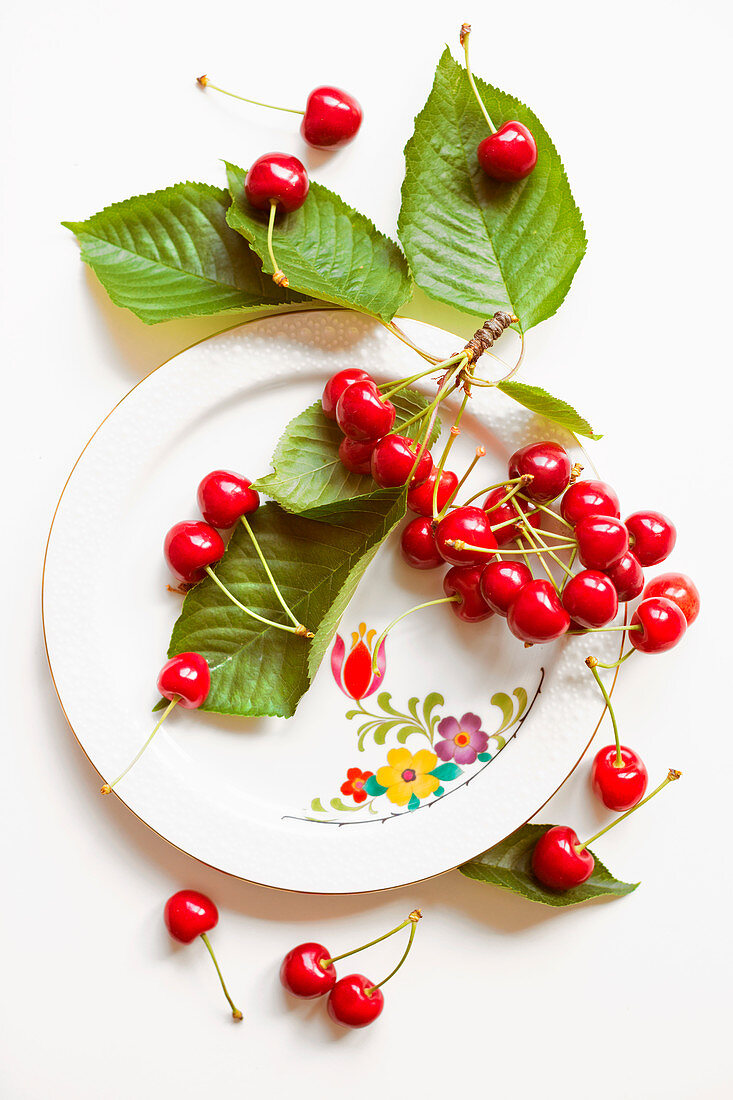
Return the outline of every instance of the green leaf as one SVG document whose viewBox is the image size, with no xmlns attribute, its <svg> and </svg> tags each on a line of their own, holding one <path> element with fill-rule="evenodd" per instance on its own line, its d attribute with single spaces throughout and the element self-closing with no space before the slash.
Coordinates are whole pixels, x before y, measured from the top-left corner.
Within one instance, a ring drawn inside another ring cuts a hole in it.
<svg viewBox="0 0 733 1100">
<path fill-rule="evenodd" d="M 275 503 L 264 504 L 250 522 L 286 601 L 296 615 L 316 636 L 310 642 L 289 632 L 257 623 L 234 605 L 208 576 L 187 594 L 172 634 L 169 655 L 191 650 L 203 654 L 211 669 L 211 688 L 203 710 L 245 716 L 264 715 L 290 717 L 313 678 L 335 632 L 340 617 L 366 567 L 384 538 L 405 513 L 405 495 L 393 490 L 354 503 L 346 502 L 328 524 L 287 514 Z M 242 524 L 238 525 L 216 570 L 218 578 L 242 604 L 259 614 L 279 622 L 287 621 Z"/>
<path fill-rule="evenodd" d="M 450 781 L 458 777 L 463 774 L 463 770 L 456 763 L 449 762 L 438 765 L 430 774 L 442 781 Z"/>
<path fill-rule="evenodd" d="M 550 906 L 561 907 L 575 905 L 596 897 L 622 897 L 634 891 L 639 884 L 631 884 L 616 880 L 596 856 L 595 867 L 590 878 L 583 884 L 561 893 L 548 890 L 533 875 L 530 864 L 533 849 L 540 836 L 553 826 L 545 824 L 528 824 L 474 859 L 460 866 L 459 870 L 469 878 L 501 887 L 528 899 Z"/>
<path fill-rule="evenodd" d="M 344 436 L 335 422 L 325 417 L 319 401 L 310 406 L 289 423 L 278 443 L 272 461 L 274 472 L 257 480 L 256 487 L 289 511 L 326 519 L 332 506 L 347 499 L 353 501 L 378 496 L 372 478 L 351 473 L 341 463 L 338 456 L 338 446 Z M 397 411 L 396 429 L 430 403 L 416 391 L 405 389 L 394 395 L 393 402 Z M 429 443 L 434 443 L 442 428 L 437 417 Z"/>
<path fill-rule="evenodd" d="M 524 331 L 553 315 L 564 299 L 587 246 L 581 215 L 573 199 L 559 155 L 538 118 L 522 102 L 477 78 L 476 83 L 495 126 L 516 118 L 531 129 L 538 147 L 538 163 L 531 175 L 519 183 L 503 183 L 489 179 L 477 163 L 476 148 L 488 134 L 488 127 L 469 85 L 465 70 L 446 50 L 438 63 L 432 92 L 415 122 L 415 130 L 405 149 L 406 169 L 398 231 L 416 282 L 430 297 L 485 318 L 502 308 L 516 314 Z"/>
<path fill-rule="evenodd" d="M 311 181 L 307 200 L 299 210 L 278 217 L 274 233 L 274 250 L 279 265 L 284 271 L 292 288 L 317 298 L 360 311 L 388 322 L 411 296 L 412 285 L 405 257 L 397 244 L 378 231 L 370 220 L 344 203 L 340 197 L 321 185 Z M 227 215 L 229 225 L 244 236 L 263 260 L 265 271 L 274 272 L 267 246 L 268 214 L 250 206 L 244 192 L 245 170 L 226 162 L 232 205 Z"/>
<path fill-rule="evenodd" d="M 80 240 L 82 259 L 92 267 L 114 303 L 131 310 L 146 323 L 237 310 L 259 310 L 308 300 L 302 295 L 278 288 L 264 273 L 257 255 L 225 221 L 230 198 L 226 190 L 199 183 L 187 182 L 115 203 L 82 222 L 63 222 Z"/>
<path fill-rule="evenodd" d="M 387 788 L 382 786 L 377 780 L 375 776 L 373 775 L 369 777 L 364 785 L 364 788 L 369 796 L 374 797 L 380 796 L 386 792 Z"/>
<path fill-rule="evenodd" d="M 326 813 L 327 812 L 320 799 L 321 798 L 314 798 L 311 802 L 311 810 L 322 813 Z"/>
<path fill-rule="evenodd" d="M 416 795 L 412 794 L 407 805 L 408 811 L 413 811 L 419 808 L 420 802 Z"/>
<path fill-rule="evenodd" d="M 598 441 L 603 436 L 595 434 L 589 422 L 565 401 L 554 397 L 540 387 L 514 381 L 500 382 L 496 388 L 529 410 L 557 423 L 572 433 Z"/>
</svg>

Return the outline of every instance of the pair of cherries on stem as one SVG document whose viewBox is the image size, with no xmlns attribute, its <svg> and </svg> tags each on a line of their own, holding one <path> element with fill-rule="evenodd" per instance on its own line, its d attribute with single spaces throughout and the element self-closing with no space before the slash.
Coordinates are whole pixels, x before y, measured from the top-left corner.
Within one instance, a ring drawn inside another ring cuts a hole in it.
<svg viewBox="0 0 733 1100">
<path fill-rule="evenodd" d="M 224 993 L 231 1010 L 233 1019 L 238 1022 L 243 1019 L 242 1013 L 235 1005 L 229 993 L 207 933 L 217 925 L 219 918 L 218 910 L 214 902 L 207 896 L 195 890 L 187 889 L 177 892 L 168 899 L 164 908 L 164 920 L 170 935 L 180 943 L 187 944 L 200 937 L 210 954 Z"/>
<path fill-rule="evenodd" d="M 314 942 L 306 942 L 295 947 L 284 957 L 280 970 L 280 980 L 285 989 L 296 997 L 311 1000 L 328 994 L 327 1011 L 332 1020 L 346 1027 L 362 1028 L 372 1023 L 382 1012 L 384 1005 L 383 987 L 402 967 L 412 947 L 418 922 L 423 914 L 418 908 L 394 929 L 363 946 L 333 957 L 324 945 Z M 334 964 L 389 938 L 409 926 L 410 930 L 407 946 L 397 966 L 380 983 L 374 983 L 362 974 L 354 974 L 338 979 Z"/>
</svg>

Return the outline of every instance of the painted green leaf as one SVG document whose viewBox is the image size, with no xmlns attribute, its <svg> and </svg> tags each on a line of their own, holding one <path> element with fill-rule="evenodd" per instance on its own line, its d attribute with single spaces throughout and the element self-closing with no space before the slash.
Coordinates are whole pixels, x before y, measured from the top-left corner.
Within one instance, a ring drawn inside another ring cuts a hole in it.
<svg viewBox="0 0 733 1100">
<path fill-rule="evenodd" d="M 498 732 L 504 729 L 511 721 L 514 710 L 514 703 L 511 697 L 505 692 L 497 692 L 491 698 L 491 704 L 499 708 L 502 713 L 502 721 L 497 730 Z"/>
<path fill-rule="evenodd" d="M 332 523 L 322 523 L 286 513 L 275 503 L 264 504 L 252 518 L 252 527 L 283 594 L 297 618 L 316 634 L 312 641 L 254 621 L 233 605 L 208 576 L 188 593 L 172 634 L 168 655 L 190 650 L 203 654 L 211 668 L 211 687 L 204 710 L 244 716 L 291 716 L 313 678 L 335 632 L 340 617 L 374 552 L 405 511 L 405 498 L 395 490 L 352 502 L 346 502 L 332 514 Z M 243 605 L 275 621 L 286 621 L 245 529 L 239 524 L 216 571 L 220 580 Z"/>
<path fill-rule="evenodd" d="M 478 754 L 477 758 L 480 762 L 485 763 L 489 762 L 492 758 L 492 754 L 487 752 L 483 752 Z"/>
<path fill-rule="evenodd" d="M 337 424 L 325 417 L 319 400 L 290 421 L 278 443 L 272 459 L 273 472 L 257 480 L 256 487 L 289 511 L 327 519 L 329 509 L 340 501 L 361 499 L 377 495 L 372 478 L 351 473 L 340 463 L 337 447 L 344 437 Z M 395 394 L 393 401 L 397 413 L 396 428 L 428 405 L 428 400 L 416 391 L 407 389 Z M 435 442 L 442 428 L 437 418 L 429 443 Z"/>
<path fill-rule="evenodd" d="M 561 907 L 575 905 L 596 897 L 622 897 L 634 891 L 639 884 L 631 884 L 616 880 L 596 856 L 594 873 L 584 884 L 562 893 L 551 891 L 541 885 L 532 873 L 530 864 L 532 851 L 539 837 L 552 826 L 545 824 L 527 824 L 507 838 L 459 868 L 464 875 L 478 881 L 501 887 L 528 899 L 550 906 Z"/>
<path fill-rule="evenodd" d="M 327 812 L 320 799 L 321 798 L 314 798 L 311 802 L 311 806 L 310 808 L 314 811 L 323 813 Z"/>
<path fill-rule="evenodd" d="M 405 258 L 398 245 L 377 230 L 370 220 L 349 206 L 336 194 L 311 180 L 307 201 L 297 211 L 279 216 L 275 226 L 274 243 L 276 258 L 293 288 L 309 295 L 389 321 L 411 296 L 412 284 Z M 261 258 L 266 272 L 274 272 L 267 248 L 268 215 L 250 206 L 244 192 L 245 171 L 232 164 L 226 163 L 232 205 L 226 217 L 229 225 L 244 236 Z"/>
<path fill-rule="evenodd" d="M 79 238 L 82 259 L 91 266 L 115 304 L 130 309 L 146 323 L 234 310 L 259 310 L 308 300 L 303 295 L 276 287 L 271 278 L 264 274 L 258 256 L 226 222 L 226 214 L 230 201 L 228 191 L 201 183 L 185 182 L 148 194 L 138 196 L 113 204 L 81 222 L 62 222 Z"/>
<path fill-rule="evenodd" d="M 376 797 L 385 793 L 387 789 L 379 783 L 374 775 L 369 777 L 364 785 L 364 788 L 369 796 Z"/>
<path fill-rule="evenodd" d="M 595 433 L 587 420 L 583 417 L 569 404 L 561 399 L 555 398 L 540 387 L 513 381 L 498 383 L 497 388 L 527 409 L 560 425 L 573 433 L 598 441 L 602 436 Z"/>
<path fill-rule="evenodd" d="M 538 146 L 538 163 L 532 174 L 518 184 L 490 180 L 479 166 L 475 149 L 488 132 L 486 122 L 470 88 L 464 67 L 454 61 L 447 48 L 437 66 L 434 84 L 424 108 L 416 118 L 414 132 L 405 149 L 406 167 L 398 232 L 416 282 L 429 296 L 485 319 L 501 308 L 515 313 L 525 331 L 553 314 L 564 300 L 587 246 L 582 218 L 572 196 L 560 157 L 539 119 L 519 100 L 479 79 L 475 81 L 496 127 L 513 118 L 525 123 L 533 133 Z"/>
<path fill-rule="evenodd" d="M 430 774 L 442 781 L 450 781 L 458 777 L 463 774 L 463 770 L 456 763 L 448 762 L 437 766 Z"/>
<path fill-rule="evenodd" d="M 412 794 L 407 805 L 408 811 L 413 811 L 419 808 L 420 802 L 416 795 Z"/>
</svg>

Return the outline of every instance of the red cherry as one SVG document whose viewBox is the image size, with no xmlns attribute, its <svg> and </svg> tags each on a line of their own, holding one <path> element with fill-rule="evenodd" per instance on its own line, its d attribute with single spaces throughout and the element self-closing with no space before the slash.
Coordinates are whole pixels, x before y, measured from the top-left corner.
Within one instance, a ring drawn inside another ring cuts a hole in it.
<svg viewBox="0 0 733 1100">
<path fill-rule="evenodd" d="M 641 626 L 641 630 L 631 629 L 628 633 L 629 640 L 635 649 L 647 653 L 663 652 L 675 646 L 681 639 L 687 629 L 687 621 L 683 612 L 678 605 L 667 598 L 653 596 L 642 600 L 633 615 L 630 623 L 631 627 Z"/>
<path fill-rule="evenodd" d="M 357 381 L 348 386 L 339 397 L 336 407 L 336 419 L 339 426 L 347 437 L 362 442 L 379 440 L 390 432 L 394 423 L 396 412 L 391 402 L 382 398 L 377 386 L 372 381 Z"/>
<path fill-rule="evenodd" d="M 610 578 L 603 573 L 592 570 L 584 570 L 569 579 L 563 590 L 562 597 L 563 605 L 573 620 L 581 626 L 590 629 L 599 629 L 612 621 L 618 610 L 618 598 L 616 590 Z"/>
<path fill-rule="evenodd" d="M 532 480 L 524 489 L 525 494 L 533 500 L 543 503 L 553 500 L 568 487 L 570 481 L 572 466 L 569 456 L 563 447 L 551 441 L 541 441 L 524 447 L 518 450 L 510 457 L 508 466 L 510 478 L 516 478 L 524 474 L 532 475 Z"/>
<path fill-rule="evenodd" d="M 605 515 L 620 518 L 620 502 L 614 489 L 605 482 L 596 480 L 587 479 L 577 481 L 568 487 L 562 499 L 561 506 L 561 516 L 574 527 L 580 519 L 587 515 Z"/>
<path fill-rule="evenodd" d="M 579 852 L 580 842 L 576 832 L 567 826 L 554 826 L 540 837 L 533 851 L 531 861 L 532 870 L 541 883 L 553 890 L 566 891 L 585 882 L 593 872 L 596 860 L 586 848 Z"/>
<path fill-rule="evenodd" d="M 408 493 L 407 502 L 409 508 L 420 515 L 433 517 L 433 495 L 437 471 L 433 470 L 421 485 L 412 485 Z M 436 504 L 438 512 L 442 511 L 458 485 L 457 475 L 451 471 L 441 470 Z"/>
<path fill-rule="evenodd" d="M 374 381 L 366 371 L 356 368 L 346 368 L 333 375 L 327 382 L 324 388 L 321 402 L 324 414 L 328 419 L 336 420 L 336 405 L 341 395 L 348 386 L 357 381 Z"/>
<path fill-rule="evenodd" d="M 396 434 L 390 434 L 380 439 L 373 450 L 371 461 L 371 474 L 376 483 L 382 488 L 397 487 L 406 484 L 415 465 L 415 461 L 420 450 L 420 444 L 416 444 L 413 440 Z M 419 485 L 426 480 L 434 467 L 430 452 L 426 448 L 422 453 L 410 485 Z"/>
<path fill-rule="evenodd" d="M 513 120 L 505 123 L 495 132 L 484 138 L 478 146 L 477 153 L 479 164 L 486 174 L 496 180 L 512 182 L 522 180 L 532 172 L 537 162 L 537 149 L 535 141 L 529 129 L 520 122 Z"/>
<path fill-rule="evenodd" d="M 447 597 L 458 596 L 461 600 L 450 605 L 453 611 L 462 621 L 473 623 L 485 620 L 493 616 L 494 612 L 482 595 L 481 586 L 481 576 L 483 567 L 479 565 L 453 566 L 445 575 L 443 585 L 444 592 Z"/>
<path fill-rule="evenodd" d="M 168 660 L 161 670 L 157 682 L 158 691 L 164 697 L 170 700 L 177 699 L 179 705 L 187 709 L 196 709 L 202 705 L 208 694 L 210 687 L 210 671 L 207 662 L 200 654 L 193 652 L 184 652 Z"/>
<path fill-rule="evenodd" d="M 331 86 L 321 86 L 314 89 L 309 95 L 301 126 L 302 137 L 310 145 L 316 148 L 332 148 L 341 146 L 352 140 L 360 128 L 363 116 L 361 106 L 355 98 L 342 90 Z"/>
<path fill-rule="evenodd" d="M 638 511 L 627 517 L 626 524 L 630 537 L 630 545 L 640 563 L 644 567 L 659 564 L 667 558 L 675 546 L 677 536 L 675 527 L 671 520 L 659 512 L 649 511 Z"/>
<path fill-rule="evenodd" d="M 401 543 L 402 556 L 407 563 L 414 568 L 424 570 L 432 569 L 445 565 L 445 561 L 439 552 L 436 544 L 432 520 L 427 517 L 417 517 L 406 525 L 402 532 Z"/>
<path fill-rule="evenodd" d="M 473 546 L 482 547 L 489 550 L 497 548 L 497 541 L 491 530 L 490 521 L 483 509 L 473 506 L 469 506 L 456 509 L 448 513 L 439 523 L 436 530 L 436 540 L 439 551 L 445 560 L 454 565 L 485 564 L 488 556 L 475 550 L 463 549 L 448 545 L 449 541 L 461 540 Z"/>
<path fill-rule="evenodd" d="M 182 582 L 194 584 L 201 580 L 205 574 L 207 566 L 211 566 L 223 556 L 225 548 L 221 536 L 210 524 L 199 521 L 184 521 L 173 526 L 167 534 L 164 543 L 164 554 L 171 570 Z"/>
<path fill-rule="evenodd" d="M 489 607 L 499 615 L 506 616 L 514 600 L 525 585 L 532 580 L 531 570 L 523 563 L 512 561 L 502 561 L 494 560 L 483 567 L 480 584 L 481 592 Z"/>
<path fill-rule="evenodd" d="M 582 518 L 575 527 L 575 534 L 578 544 L 579 559 L 586 568 L 605 571 L 620 561 L 629 549 L 629 538 L 627 529 L 621 521 L 615 517 L 599 515 L 589 515 Z"/>
<path fill-rule="evenodd" d="M 330 993 L 327 1004 L 328 1013 L 334 1021 L 348 1027 L 361 1028 L 369 1025 L 381 1014 L 384 1004 L 384 997 L 380 989 L 375 988 L 372 982 L 363 975 L 351 974 L 337 981 Z"/>
<path fill-rule="evenodd" d="M 232 527 L 242 515 L 248 515 L 257 510 L 260 500 L 258 492 L 251 488 L 251 480 L 231 471 L 217 470 L 206 475 L 199 485 L 197 495 L 199 507 L 206 522 L 216 528 L 226 529 Z"/>
<path fill-rule="evenodd" d="M 620 602 L 627 602 L 636 598 L 642 590 L 644 583 L 644 573 L 636 557 L 631 551 L 627 551 L 619 561 L 605 571 L 614 585 Z"/>
<path fill-rule="evenodd" d="M 537 644 L 552 641 L 565 633 L 570 625 L 570 618 L 554 588 L 548 580 L 534 579 L 522 587 L 510 606 L 507 617 L 509 628 L 514 635 L 522 641 Z"/>
<path fill-rule="evenodd" d="M 498 526 L 518 516 L 514 505 L 520 508 L 527 517 L 530 526 L 536 528 L 540 526 L 540 517 L 539 512 L 526 502 L 515 497 L 500 504 L 508 492 L 508 488 L 500 486 L 488 494 L 484 501 L 482 507 L 489 517 L 491 528 L 499 528 L 493 532 L 498 545 L 501 547 L 515 540 L 522 535 L 524 529 L 519 522 L 502 526 Z"/>
<path fill-rule="evenodd" d="M 645 765 L 636 752 L 624 746 L 619 746 L 622 762 L 620 767 L 617 763 L 617 750 L 615 744 L 600 749 L 593 761 L 591 769 L 591 782 L 594 792 L 608 808 L 617 812 L 624 812 L 630 809 L 640 801 L 647 789 L 648 775 Z"/>
<path fill-rule="evenodd" d="M 270 209 L 271 202 L 275 201 L 285 212 L 292 212 L 301 207 L 305 201 L 309 190 L 309 179 L 304 165 L 295 157 L 289 154 L 274 152 L 261 156 L 252 164 L 245 178 L 245 190 L 246 196 L 251 205 L 258 209 Z"/>
<path fill-rule="evenodd" d="M 173 894 L 167 901 L 164 908 L 164 921 L 171 936 L 180 942 L 187 944 L 192 942 L 196 937 L 212 929 L 217 925 L 219 917 L 217 907 L 211 899 L 198 891 L 185 889 Z"/>
<path fill-rule="evenodd" d="M 689 576 L 679 573 L 669 572 L 660 575 L 651 580 L 644 588 L 643 597 L 659 596 L 670 600 L 682 610 L 688 626 L 692 624 L 698 616 L 700 608 L 700 597 L 697 587 Z"/>
<path fill-rule="evenodd" d="M 351 472 L 363 475 L 371 475 L 371 456 L 377 441 L 361 442 L 344 437 L 339 446 L 338 452 L 341 463 Z"/>
<path fill-rule="evenodd" d="M 323 945 L 313 942 L 306 942 L 295 947 L 284 957 L 280 970 L 280 980 L 285 989 L 295 996 L 308 999 L 319 997 L 330 991 L 336 983 L 336 969 L 330 961 L 330 953 Z M 328 962 L 329 966 L 322 966 L 323 962 Z"/>
</svg>

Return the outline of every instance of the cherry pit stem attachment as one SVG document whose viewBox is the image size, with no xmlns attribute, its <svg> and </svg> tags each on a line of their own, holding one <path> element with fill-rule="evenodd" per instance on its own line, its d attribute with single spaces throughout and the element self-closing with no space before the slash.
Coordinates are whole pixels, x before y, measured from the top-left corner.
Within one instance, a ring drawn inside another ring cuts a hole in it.
<svg viewBox="0 0 733 1100">
<path fill-rule="evenodd" d="M 671 782 L 678 780 L 682 775 L 681 771 L 674 769 L 670 769 L 666 778 L 647 796 L 629 810 L 622 814 L 605 827 L 586 840 L 583 844 L 576 846 L 576 851 L 579 853 L 585 850 L 588 846 L 617 825 L 649 801 Z"/>
<path fill-rule="evenodd" d="M 218 86 L 212 83 L 206 74 L 204 74 L 196 78 L 196 83 L 202 88 L 210 88 L 220 93 L 244 102 L 270 109 L 278 110 L 303 116 L 305 112 L 301 109 L 296 109 L 288 108 L 259 101 L 233 93 Z"/>
<path fill-rule="evenodd" d="M 367 949 L 391 937 L 405 928 L 409 925 L 415 926 L 422 915 L 421 910 L 417 909 L 412 911 L 406 919 L 397 926 L 388 932 L 365 944 L 336 956 L 329 958 L 320 960 L 320 965 L 324 970 L 343 959 L 351 956 Z"/>
</svg>

